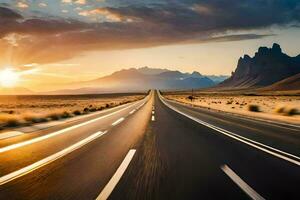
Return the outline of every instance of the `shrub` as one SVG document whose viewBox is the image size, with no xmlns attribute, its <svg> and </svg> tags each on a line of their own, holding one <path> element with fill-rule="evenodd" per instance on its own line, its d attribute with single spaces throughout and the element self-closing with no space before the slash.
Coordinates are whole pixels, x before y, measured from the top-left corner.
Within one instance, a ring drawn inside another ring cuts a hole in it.
<svg viewBox="0 0 300 200">
<path fill-rule="evenodd" d="M 48 117 L 49 118 L 52 120 L 59 120 L 60 119 L 60 115 L 56 113 L 51 113 L 53 114 L 49 114 Z"/>
<path fill-rule="evenodd" d="M 275 112 L 281 114 L 285 112 L 286 108 L 284 106 L 276 108 Z"/>
<path fill-rule="evenodd" d="M 93 107 L 89 109 L 90 112 L 94 112 L 98 110 L 97 109 Z"/>
<path fill-rule="evenodd" d="M 97 111 L 100 111 L 104 109 L 103 107 L 99 107 L 98 106 Z"/>
<path fill-rule="evenodd" d="M 196 98 L 195 97 L 191 95 L 186 98 L 189 99 L 191 101 L 192 101 Z"/>
<path fill-rule="evenodd" d="M 39 122 L 47 122 L 48 121 L 46 117 L 41 117 L 40 119 L 39 117 Z"/>
<path fill-rule="evenodd" d="M 47 121 L 45 118 L 42 118 L 40 117 L 28 115 L 29 116 L 25 116 L 24 119 L 26 121 L 32 123 L 38 123 L 43 122 L 43 119 L 45 119 Z"/>
<path fill-rule="evenodd" d="M 73 114 L 76 115 L 81 115 L 82 113 L 80 112 L 82 111 L 77 110 L 73 111 Z"/>
<path fill-rule="evenodd" d="M 283 106 L 276 108 L 275 112 L 281 114 L 283 114 L 289 116 L 297 115 L 299 114 L 299 110 L 295 108 L 288 108 L 284 106 Z"/>
<path fill-rule="evenodd" d="M 248 110 L 252 112 L 260 112 L 260 109 L 258 105 L 252 105 L 254 104 L 248 106 Z"/>
<path fill-rule="evenodd" d="M 17 119 L 15 119 L 11 118 L 12 119 L 8 119 L 6 122 L 6 126 L 9 127 L 16 127 L 20 125 L 20 121 Z"/>
<path fill-rule="evenodd" d="M 20 117 L 16 115 L 5 114 L 1 114 L 0 117 L 0 126 L 5 127 L 15 127 L 21 125 L 21 121 L 22 122 Z"/>
<path fill-rule="evenodd" d="M 63 118 L 67 118 L 71 117 L 71 114 L 68 112 L 66 111 L 62 113 L 61 116 Z"/>
<path fill-rule="evenodd" d="M 299 111 L 295 108 L 291 108 L 285 113 L 290 116 L 299 114 Z"/>
</svg>

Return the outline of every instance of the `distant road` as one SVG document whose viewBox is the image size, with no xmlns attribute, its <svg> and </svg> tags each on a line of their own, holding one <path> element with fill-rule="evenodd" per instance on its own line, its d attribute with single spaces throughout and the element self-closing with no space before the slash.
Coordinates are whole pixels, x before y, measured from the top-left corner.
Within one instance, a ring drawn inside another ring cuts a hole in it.
<svg viewBox="0 0 300 200">
<path fill-rule="evenodd" d="M 300 199 L 299 187 L 300 181 L 300 128 L 283 124 L 272 123 L 243 118 L 228 114 L 190 107 L 164 99 L 159 93 L 152 91 L 148 97 L 143 100 L 94 115 L 74 122 L 56 126 L 43 130 L 6 139 L 0 141 L 0 199 L 154 199 Z"/>
</svg>

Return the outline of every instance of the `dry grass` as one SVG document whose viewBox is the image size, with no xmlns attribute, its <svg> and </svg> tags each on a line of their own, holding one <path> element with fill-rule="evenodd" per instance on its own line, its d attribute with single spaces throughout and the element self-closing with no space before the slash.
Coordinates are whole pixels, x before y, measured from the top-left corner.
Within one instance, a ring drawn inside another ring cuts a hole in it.
<svg viewBox="0 0 300 200">
<path fill-rule="evenodd" d="M 53 96 L 0 96 L 0 129 L 2 129 L 27 125 L 55 120 L 65 119 L 71 117 L 90 113 L 113 107 L 141 99 L 146 95 L 142 94 L 110 94 L 108 95 L 69 95 L 65 96 L 61 95 Z"/>
</svg>

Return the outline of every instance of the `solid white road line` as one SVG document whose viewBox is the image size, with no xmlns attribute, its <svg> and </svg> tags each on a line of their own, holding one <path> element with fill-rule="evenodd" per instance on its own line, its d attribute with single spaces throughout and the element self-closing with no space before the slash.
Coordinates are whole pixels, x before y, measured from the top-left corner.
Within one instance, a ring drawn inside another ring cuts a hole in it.
<svg viewBox="0 0 300 200">
<path fill-rule="evenodd" d="M 30 165 L 18 170 L 4 176 L 0 177 L 0 185 L 2 185 L 27 174 L 48 164 L 76 150 L 85 145 L 98 138 L 107 133 L 107 131 L 103 132 L 100 131 L 68 147 L 54 154 L 36 162 Z"/>
<path fill-rule="evenodd" d="M 122 122 L 125 118 L 123 117 L 119 119 L 113 123 L 112 122 L 112 126 L 115 126 Z"/>
<path fill-rule="evenodd" d="M 131 114 L 132 114 L 137 110 L 135 109 L 130 112 L 128 113 Z"/>
<path fill-rule="evenodd" d="M 141 102 L 137 102 L 133 104 L 119 110 L 109 114 L 90 120 L 86 122 L 69 127 L 55 132 L 42 136 L 28 140 L 18 143 L 14 144 L 4 147 L 0 148 L 0 153 L 2 153 L 15 149 L 28 145 L 45 140 L 50 138 L 64 133 L 75 129 L 92 123 L 102 119 L 116 114 L 117 113 L 121 112 Z"/>
<path fill-rule="evenodd" d="M 155 121 L 155 116 L 153 114 L 151 120 L 154 121 Z"/>
<path fill-rule="evenodd" d="M 251 199 L 256 200 L 263 200 L 265 199 L 261 196 L 245 182 L 231 169 L 226 165 L 222 165 L 221 168 L 225 174 L 227 174 L 233 182 L 237 184 Z"/>
<path fill-rule="evenodd" d="M 218 132 L 223 134 L 236 140 L 248 145 L 257 149 L 265 152 L 274 156 L 285 160 L 300 166 L 300 157 L 294 155 L 272 147 L 255 141 L 239 135 L 234 133 L 218 127 L 210 124 L 180 111 L 174 107 L 165 102 L 159 94 L 159 96 L 163 103 L 168 107 L 180 114 L 186 116 L 186 117 L 212 129 L 218 131 Z"/>
<path fill-rule="evenodd" d="M 104 200 L 108 199 L 108 198 L 119 181 L 130 163 L 136 151 L 135 149 L 131 149 L 127 154 L 126 156 L 117 170 L 113 176 L 104 188 L 99 195 L 96 200 Z"/>
<path fill-rule="evenodd" d="M 25 134 L 24 133 L 19 131 L 8 131 L 10 132 L 1 133 L 0 136 L 0 140 L 9 138 L 21 135 Z"/>
</svg>

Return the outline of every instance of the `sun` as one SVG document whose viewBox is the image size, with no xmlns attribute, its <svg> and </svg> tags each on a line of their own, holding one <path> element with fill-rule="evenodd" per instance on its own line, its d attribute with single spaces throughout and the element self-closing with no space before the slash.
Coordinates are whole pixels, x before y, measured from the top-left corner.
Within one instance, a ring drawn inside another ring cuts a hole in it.
<svg viewBox="0 0 300 200">
<path fill-rule="evenodd" d="M 0 85 L 3 87 L 14 87 L 17 83 L 19 79 L 19 74 L 14 70 L 10 68 L 7 68 L 1 71 L 0 72 Z"/>
</svg>

